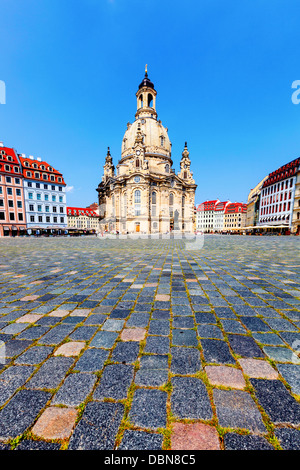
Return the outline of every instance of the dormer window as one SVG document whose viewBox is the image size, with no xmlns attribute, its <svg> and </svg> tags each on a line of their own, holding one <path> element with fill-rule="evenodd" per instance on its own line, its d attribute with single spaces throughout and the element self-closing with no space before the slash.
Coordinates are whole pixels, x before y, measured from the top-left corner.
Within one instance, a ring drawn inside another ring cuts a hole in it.
<svg viewBox="0 0 300 470">
<path fill-rule="evenodd" d="M 28 167 L 29 165 L 29 164 L 26 160 L 24 163 L 24 166 Z"/>
</svg>

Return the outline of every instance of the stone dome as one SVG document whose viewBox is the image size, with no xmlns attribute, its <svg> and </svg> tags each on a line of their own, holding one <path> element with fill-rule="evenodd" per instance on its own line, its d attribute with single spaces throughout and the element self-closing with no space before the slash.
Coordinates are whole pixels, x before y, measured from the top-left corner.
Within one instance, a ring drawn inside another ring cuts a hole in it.
<svg viewBox="0 0 300 470">
<path fill-rule="evenodd" d="M 143 145 L 145 149 L 145 153 L 149 155 L 154 155 L 165 156 L 171 159 L 171 143 L 168 135 L 167 128 L 164 127 L 161 122 L 152 117 L 145 116 L 135 120 L 131 125 L 129 123 L 122 142 L 122 159 L 132 154 L 136 142 L 136 138 L 139 132 L 143 138 Z"/>
</svg>

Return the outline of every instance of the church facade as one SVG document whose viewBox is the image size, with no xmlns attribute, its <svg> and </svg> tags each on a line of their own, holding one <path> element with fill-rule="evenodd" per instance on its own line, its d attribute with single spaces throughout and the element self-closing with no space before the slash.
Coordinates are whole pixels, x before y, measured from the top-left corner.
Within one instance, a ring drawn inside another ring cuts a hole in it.
<svg viewBox="0 0 300 470">
<path fill-rule="evenodd" d="M 149 79 L 146 67 L 145 76 L 140 84 L 136 94 L 137 102 L 137 108 L 134 123 L 128 123 L 122 143 L 121 157 L 115 168 L 109 147 L 105 160 L 103 177 L 97 189 L 99 202 L 100 231 L 105 231 L 123 234 L 139 233 L 143 234 L 178 233 L 192 233 L 194 229 L 194 205 L 196 185 L 191 170 L 191 163 L 186 142 L 183 150 L 179 172 L 175 173 L 171 156 L 171 143 L 168 136 L 168 130 L 157 117 L 156 106 L 157 93 L 153 84 Z"/>
</svg>

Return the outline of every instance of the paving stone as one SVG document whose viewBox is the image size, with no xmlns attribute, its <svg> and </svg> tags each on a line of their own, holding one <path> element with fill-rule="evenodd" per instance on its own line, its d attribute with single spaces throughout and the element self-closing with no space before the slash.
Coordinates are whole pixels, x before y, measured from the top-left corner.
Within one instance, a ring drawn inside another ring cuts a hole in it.
<svg viewBox="0 0 300 470">
<path fill-rule="evenodd" d="M 299 426 L 300 422 L 300 405 L 285 387 L 283 383 L 278 380 L 256 379 L 250 379 L 251 383 L 255 390 L 255 394 L 259 402 L 274 424 L 288 424 L 296 426 Z"/>
<path fill-rule="evenodd" d="M 34 346 L 30 348 L 25 352 L 18 357 L 15 361 L 16 364 L 25 364 L 34 365 L 38 364 L 42 362 L 52 353 L 53 349 L 52 347 L 44 346 Z"/>
<path fill-rule="evenodd" d="M 284 345 L 284 343 L 280 337 L 280 336 L 274 333 L 255 333 L 255 331 L 252 335 L 255 340 L 259 343 L 261 343 L 267 345 L 275 345 L 273 346 L 280 345 Z"/>
<path fill-rule="evenodd" d="M 290 349 L 283 347 L 279 347 L 267 346 L 263 348 L 263 350 L 269 357 L 275 361 L 282 362 L 292 362 L 298 364 L 300 364 L 300 360 L 296 354 Z"/>
<path fill-rule="evenodd" d="M 54 352 L 54 356 L 59 356 L 59 355 L 68 357 L 73 356 L 78 356 L 81 352 L 83 348 L 84 350 L 85 344 L 83 344 L 85 343 L 72 341 L 73 342 L 68 342 L 62 345 Z"/>
<path fill-rule="evenodd" d="M 20 390 L 8 403 L 0 412 L 0 439 L 6 440 L 9 439 L 13 439 L 22 434 L 33 424 L 37 416 L 46 405 L 51 396 L 50 393 L 38 390 Z"/>
<path fill-rule="evenodd" d="M 300 450 L 300 430 L 298 430 L 290 428 L 278 428 L 280 429 L 275 429 L 274 433 L 277 439 L 278 439 L 283 450 Z"/>
<path fill-rule="evenodd" d="M 121 443 L 118 447 L 119 450 L 133 450 L 137 451 L 139 450 L 143 451 L 150 450 L 162 450 L 163 436 L 162 434 L 150 433 L 143 431 L 139 431 L 125 430 Z"/>
<path fill-rule="evenodd" d="M 2 333 L 15 335 L 21 332 L 28 327 L 28 325 L 19 323 L 20 324 L 15 323 L 11 323 L 13 324 L 10 324 L 1 330 Z"/>
<path fill-rule="evenodd" d="M 168 336 L 170 333 L 170 322 L 166 320 L 151 320 L 148 332 L 151 335 L 163 335 Z"/>
<path fill-rule="evenodd" d="M 297 327 L 293 325 L 290 321 L 283 319 L 272 318 L 270 319 L 266 319 L 266 321 L 270 327 L 272 329 L 276 331 L 298 331 Z"/>
<path fill-rule="evenodd" d="M 100 379 L 100 382 L 95 391 L 93 396 L 95 400 L 101 400 L 104 398 L 112 398 L 116 400 L 126 399 L 128 390 L 130 386 L 133 379 L 133 375 L 134 371 L 133 366 L 129 365 L 117 364 L 107 365 L 104 369 L 103 373 Z"/>
<path fill-rule="evenodd" d="M 124 412 L 124 406 L 120 403 L 89 402 L 86 406 L 84 412 L 71 437 L 69 443 L 68 450 L 113 450 L 115 445 L 115 440 Z"/>
<path fill-rule="evenodd" d="M 38 370 L 29 381 L 26 385 L 27 388 L 32 389 L 53 389 L 57 387 L 64 377 L 67 372 L 73 364 L 74 360 L 73 358 L 59 357 L 50 357 Z"/>
<path fill-rule="evenodd" d="M 122 332 L 120 337 L 122 341 L 136 341 L 140 342 L 141 341 L 145 338 L 146 332 L 147 331 L 143 328 L 125 328 Z"/>
<path fill-rule="evenodd" d="M 206 366 L 205 371 L 211 384 L 214 385 L 234 388 L 237 389 L 245 389 L 246 383 L 242 373 L 240 370 L 227 366 Z"/>
<path fill-rule="evenodd" d="M 26 314 L 16 320 L 16 323 L 34 323 L 40 319 L 44 315 L 34 314 Z"/>
<path fill-rule="evenodd" d="M 278 377 L 278 372 L 266 361 L 249 358 L 250 359 L 239 359 L 238 363 L 239 362 L 243 370 L 244 374 L 252 378 L 256 378 L 277 379 Z"/>
<path fill-rule="evenodd" d="M 64 340 L 74 329 L 74 325 L 58 325 L 56 326 L 55 326 L 47 333 L 41 338 L 40 339 L 40 343 L 43 344 L 50 345 L 54 345 L 58 344 Z"/>
<path fill-rule="evenodd" d="M 261 350 L 257 344 L 252 337 L 240 335 L 231 335 L 231 334 L 227 336 L 231 347 L 235 353 L 244 357 L 265 357 L 264 353 Z"/>
<path fill-rule="evenodd" d="M 150 313 L 139 312 L 137 313 L 133 312 L 135 313 L 132 313 L 126 323 L 126 327 L 135 327 L 146 328 L 148 325 L 150 317 Z"/>
<path fill-rule="evenodd" d="M 116 331 L 118 332 L 122 330 L 124 323 L 124 321 L 122 320 L 115 320 L 107 319 L 102 326 L 102 330 L 107 331 Z"/>
<path fill-rule="evenodd" d="M 30 366 L 21 366 L 15 365 L 17 366 L 10 366 L 0 374 L 0 406 L 3 406 L 8 399 L 13 395 L 18 388 L 24 385 L 24 384 L 33 372 L 34 368 Z"/>
<path fill-rule="evenodd" d="M 221 330 L 218 326 L 207 324 L 202 324 L 197 326 L 198 337 L 202 338 L 219 339 L 223 339 L 223 334 Z"/>
<path fill-rule="evenodd" d="M 248 392 L 236 390 L 229 391 L 225 390 L 213 389 L 213 400 L 215 404 L 218 421 L 219 425 L 223 427 L 239 428 L 247 429 L 255 433 L 265 433 L 266 429 L 264 425 L 259 411 L 255 403 Z"/>
<path fill-rule="evenodd" d="M 209 397 L 205 386 L 201 379 L 189 377 L 172 377 L 172 384 L 173 390 L 171 396 L 171 405 L 172 413 L 182 419 L 186 418 L 191 419 L 212 419 L 212 412 Z"/>
<path fill-rule="evenodd" d="M 177 450 L 183 451 L 190 450 L 221 450 L 219 438 L 218 434 L 215 428 L 211 426 L 201 423 L 191 423 L 187 424 L 183 423 L 174 423 L 172 427 L 171 443 L 171 447 L 172 451 Z"/>
<path fill-rule="evenodd" d="M 249 451 L 258 450 L 275 450 L 273 446 L 262 436 L 250 435 L 242 435 L 234 433 L 226 433 L 224 436 L 224 444 L 225 450 L 251 450 Z"/>
<path fill-rule="evenodd" d="M 195 313 L 195 315 L 196 323 L 200 324 L 201 323 L 208 323 L 215 324 L 216 322 L 216 318 L 214 315 L 214 314 L 206 312 L 197 312 L 199 313 Z"/>
<path fill-rule="evenodd" d="M 161 354 L 168 354 L 170 350 L 170 341 L 168 337 L 162 336 L 148 336 L 146 340 L 146 345 L 144 349 L 144 352 L 148 353 Z"/>
<path fill-rule="evenodd" d="M 172 347 L 171 350 L 172 357 L 171 368 L 171 372 L 175 374 L 187 375 L 188 374 L 194 374 L 203 369 L 202 368 L 200 358 L 200 354 L 199 350 L 194 348 L 176 347 Z"/>
<path fill-rule="evenodd" d="M 135 342 L 117 342 L 116 346 L 113 351 L 111 358 L 112 361 L 124 363 L 134 363 L 137 359 L 139 352 L 139 344 Z"/>
<path fill-rule="evenodd" d="M 162 428 L 166 427 L 166 415 L 167 397 L 167 393 L 159 390 L 151 389 L 137 389 L 134 394 L 132 405 L 129 414 L 130 420 L 135 426 L 152 429 Z"/>
<path fill-rule="evenodd" d="M 59 443 L 55 443 L 38 440 L 38 441 L 34 440 L 27 439 L 20 441 L 20 442 L 15 449 L 16 450 L 26 451 L 33 450 L 56 451 L 61 449 L 61 444 Z"/>
<path fill-rule="evenodd" d="M 38 437 L 45 439 L 66 439 L 70 437 L 73 428 L 77 417 L 78 411 L 73 408 L 68 408 L 48 407 L 42 414 L 38 419 L 32 429 L 32 433 Z"/>
<path fill-rule="evenodd" d="M 54 396 L 52 400 L 52 404 L 55 405 L 62 404 L 71 407 L 76 407 L 80 405 L 87 397 L 91 391 L 96 382 L 97 378 L 95 374 L 79 373 L 72 373 L 66 377 L 62 385 Z"/>
<path fill-rule="evenodd" d="M 105 361 L 108 359 L 109 351 L 102 349 L 92 349 L 88 349 L 84 352 L 75 365 L 75 369 L 81 372 L 94 372 L 98 371 L 102 369 Z"/>
<path fill-rule="evenodd" d="M 173 329 L 172 334 L 172 344 L 175 346 L 198 346 L 198 344 L 197 335 L 195 330 L 185 329 Z"/>
<path fill-rule="evenodd" d="M 243 316 L 241 319 L 242 323 L 251 331 L 260 332 L 270 332 L 270 328 L 269 327 L 264 321 L 259 318 L 252 316 Z"/>
<path fill-rule="evenodd" d="M 300 395 L 300 365 L 296 364 L 276 364 L 276 366 L 279 372 L 285 380 L 289 385 L 291 387 L 292 393 L 299 395 Z"/>
<path fill-rule="evenodd" d="M 235 364 L 235 360 L 231 353 L 229 348 L 226 342 L 224 341 L 208 339 L 201 339 L 201 345 L 203 349 L 204 358 L 207 363 L 231 364 Z"/>
<path fill-rule="evenodd" d="M 28 340 L 10 339 L 6 342 L 5 340 L 5 351 L 6 359 L 14 357 L 20 354 L 25 350 L 31 345 L 32 345 L 32 341 Z"/>
<path fill-rule="evenodd" d="M 101 348 L 109 349 L 113 346 L 115 342 L 118 337 L 118 333 L 109 331 L 98 331 L 92 340 L 89 345 L 90 347 Z"/>
</svg>

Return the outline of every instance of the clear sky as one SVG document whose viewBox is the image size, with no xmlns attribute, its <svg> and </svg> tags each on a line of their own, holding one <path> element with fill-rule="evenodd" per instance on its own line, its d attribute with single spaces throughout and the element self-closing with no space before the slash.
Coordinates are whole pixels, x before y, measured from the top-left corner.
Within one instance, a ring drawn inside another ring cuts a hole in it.
<svg viewBox="0 0 300 470">
<path fill-rule="evenodd" d="M 136 92 L 144 74 L 145 65 L 158 93 L 157 100 L 158 117 L 167 128 L 171 142 L 174 167 L 177 173 L 185 141 L 187 141 L 194 175 L 197 184 L 196 203 L 215 198 L 246 202 L 249 191 L 268 173 L 300 155 L 300 106 L 292 103 L 292 82 L 300 79 L 300 0 L 150 0 L 0 0 L 1 33 L 0 38 L 0 80 L 4 81 L 6 89 L 6 104 L 0 104 L 0 141 L 21 153 L 40 157 L 62 172 L 68 186 L 67 205 L 84 207 L 98 200 L 96 188 L 101 179 L 104 160 L 109 145 L 116 165 L 120 157 L 122 139 L 128 122 L 133 122 L 136 109 Z"/>
</svg>

